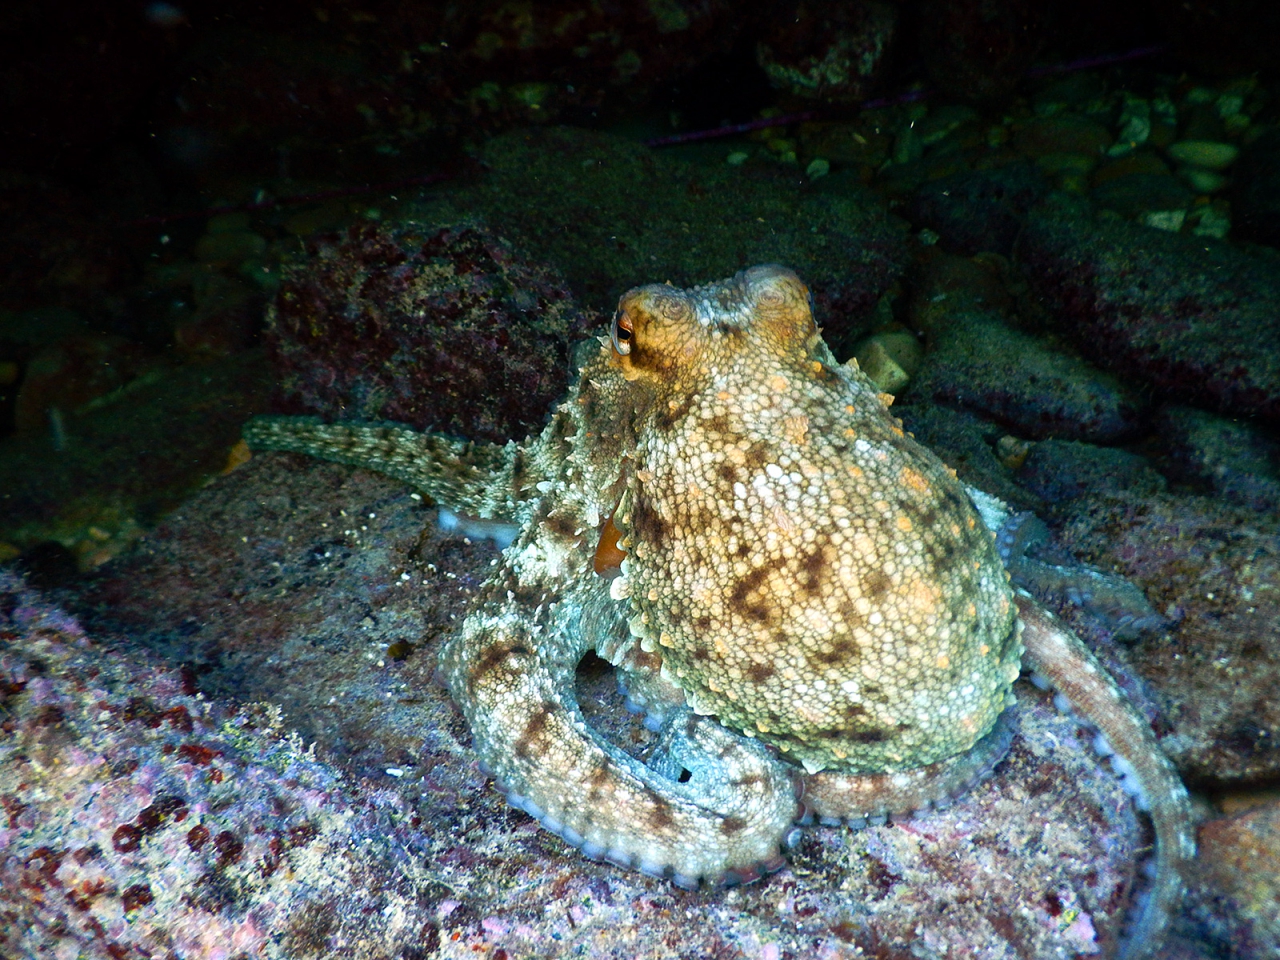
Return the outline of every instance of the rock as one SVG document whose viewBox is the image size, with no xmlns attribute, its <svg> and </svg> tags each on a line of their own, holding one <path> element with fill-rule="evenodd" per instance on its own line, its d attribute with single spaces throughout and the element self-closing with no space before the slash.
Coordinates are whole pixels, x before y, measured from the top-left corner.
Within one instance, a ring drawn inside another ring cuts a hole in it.
<svg viewBox="0 0 1280 960">
<path fill-rule="evenodd" d="M 1179 175 L 1192 190 L 1199 194 L 1212 194 L 1220 191 L 1230 183 L 1229 179 L 1215 172 L 1194 167 L 1184 167 L 1179 170 Z"/>
<path fill-rule="evenodd" d="M 755 32 L 772 8 L 746 9 L 725 0 L 619 0 L 606 6 L 570 2 L 531 4 L 516 10 L 500 0 L 480 0 L 455 7 L 441 4 L 394 4 L 373 14 L 305 16 L 303 31 L 294 10 L 280 10 L 267 17 L 214 21 L 171 72 L 175 78 L 148 119 L 159 131 L 169 162 L 212 186 L 261 182 L 257 172 L 284 164 L 289 177 L 350 184 L 412 177 L 438 168 L 439 160 L 461 140 L 471 142 L 516 125 L 614 117 L 727 54 L 745 30 Z"/>
<path fill-rule="evenodd" d="M 0 926 L 0 953 L 17 958 L 64 949 L 91 960 L 169 952 L 186 957 L 223 956 L 229 944 L 245 957 L 298 956 L 339 938 L 359 951 L 409 939 L 397 924 L 367 924 L 365 914 L 407 909 L 418 945 L 438 937 L 436 904 L 446 888 L 408 880 L 407 857 L 421 856 L 413 808 L 388 789 L 386 773 L 359 789 L 321 761 L 282 723 L 278 707 L 212 704 L 197 695 L 192 675 L 136 647 L 125 656 L 90 639 L 77 622 L 24 588 L 12 575 L 0 571 L 0 655 L 6 679 L 6 734 L 0 745 L 0 798 L 7 813 L 0 873 L 0 902 L 9 921 Z M 370 880 L 403 876 L 405 895 Z M 31 763 L 36 755 L 54 764 Z"/>
<path fill-rule="evenodd" d="M 259 351 L 203 363 L 154 366 L 106 402 L 88 403 L 80 413 L 67 412 L 61 421 L 61 449 L 56 449 L 48 428 L 6 438 L 0 473 L 3 507 L 0 511 L 0 540 L 8 540 L 24 550 L 51 539 L 73 549 L 85 566 L 92 566 L 104 549 L 119 551 L 147 525 L 221 470 L 245 420 L 268 406 L 270 387 L 266 360 Z"/>
<path fill-rule="evenodd" d="M 1049 186 L 1044 176 L 1033 164 L 1012 163 L 996 168 L 956 174 L 923 184 L 913 194 L 901 212 L 917 227 L 927 227 L 938 233 L 940 246 L 948 252 L 970 255 L 984 251 L 1008 255 L 1028 211 L 1047 193 Z"/>
<path fill-rule="evenodd" d="M 251 346 L 260 338 L 266 299 L 261 290 L 242 281 L 211 270 L 196 273 L 193 287 L 194 313 L 175 324 L 173 333 L 174 345 L 183 354 L 194 357 L 228 356 Z"/>
<path fill-rule="evenodd" d="M 1266 512 L 1280 511 L 1280 442 L 1247 422 L 1220 417 L 1191 407 L 1171 405 L 1160 410 L 1154 420 L 1167 460 L 1165 469 L 1174 480 L 1204 487 L 1231 503 Z"/>
<path fill-rule="evenodd" d="M 1136 219 L 1153 212 L 1177 211 L 1181 213 L 1196 199 L 1187 186 L 1168 173 L 1159 174 L 1135 173 L 1106 180 L 1093 188 L 1091 195 L 1099 207 L 1112 211 L 1127 219 Z"/>
<path fill-rule="evenodd" d="M 996 449 L 1003 432 L 1000 427 L 971 413 L 938 406 L 926 399 L 913 403 L 909 393 L 893 406 L 894 413 L 901 418 L 905 429 L 922 443 L 932 449 L 966 482 L 1013 505 L 1016 509 L 1043 512 L 1047 507 L 1039 498 L 1013 481 L 1010 471 L 997 455 Z"/>
<path fill-rule="evenodd" d="M 1006 435 L 1012 425 L 1025 437 L 1104 435 L 1112 439 L 1141 430 L 1145 407 L 1127 388 L 1055 344 L 1015 326 L 1011 318 L 1021 300 L 1018 279 L 1004 259 L 991 254 L 965 258 L 927 248 L 918 259 L 910 280 L 904 320 L 910 328 L 924 331 L 929 350 L 916 383 L 904 392 L 895 411 L 928 435 L 927 444 L 939 446 L 944 454 L 980 459 L 985 465 L 982 477 L 965 479 L 1006 499 L 1011 497 L 1009 472 L 998 463 L 1021 464 L 1026 455 L 1013 456 L 1020 440 Z M 933 429 L 941 403 L 968 411 L 956 419 L 969 425 L 963 429 Z M 1019 503 L 1041 502 L 1022 490 L 1016 495 Z"/>
<path fill-rule="evenodd" d="M 14 423 L 18 431 L 34 432 L 50 430 L 50 412 L 56 408 L 61 416 L 69 416 L 85 404 L 119 389 L 139 375 L 147 367 L 147 352 L 140 345 L 117 336 L 85 334 L 67 337 L 37 352 L 28 363 L 15 400 Z"/>
<path fill-rule="evenodd" d="M 1145 837 L 1118 780 L 1099 765 L 1086 730 L 1053 710 L 1049 699 L 1020 684 L 1020 734 L 998 774 L 944 811 L 858 832 L 833 827 L 809 830 L 791 855 L 794 866 L 759 884 L 689 895 L 662 881 L 587 860 L 506 806 L 469 759 L 466 730 L 430 677 L 441 638 L 457 621 L 495 552 L 437 531 L 430 511 L 393 480 L 288 455 L 266 455 L 206 488 L 166 522 L 131 560 L 105 568 L 76 605 L 92 615 L 87 635 L 29 594 L 0 604 L 0 641 L 9 645 L 4 675 L 26 681 L 40 660 L 40 676 L 6 699 L 11 733 L 0 742 L 0 791 L 19 820 L 1 865 L 9 921 L 0 937 L 82 942 L 93 916 L 127 949 L 175 942 L 195 956 L 205 951 L 200 930 L 224 943 L 234 929 L 266 957 L 297 956 L 301 947 L 394 957 L 433 943 L 461 943 L 468 952 L 607 960 L 666 955 L 676 938 L 691 955 L 713 956 L 728 943 L 754 950 L 806 944 L 833 955 L 910 939 L 951 944 L 962 953 L 1090 951 L 1118 935 Z M 587 721 L 634 752 L 651 736 L 624 710 L 608 672 L 583 678 Z M 80 884 L 106 879 L 89 915 L 72 905 Z M 572 935 L 551 905 L 568 903 L 587 939 Z M 0 941 L 0 951 L 21 955 L 30 940 Z M 414 649 L 402 660 L 389 653 L 402 640 Z M 265 697 L 280 708 L 236 707 Z M 404 922 L 371 924 L 367 917 L 395 915 Z M 18 756 L 43 756 L 38 768 Z"/>
<path fill-rule="evenodd" d="M 1211 498 L 1172 493 L 1143 494 L 1123 491 L 1082 497 L 1074 501 L 1073 514 L 1058 532 L 1063 546 L 1086 563 L 1121 574 L 1142 589 L 1154 608 L 1171 622 L 1169 629 L 1142 637 L 1131 649 L 1131 662 L 1161 707 L 1170 733 L 1161 742 L 1189 782 L 1224 785 L 1262 782 L 1280 777 L 1280 701 L 1273 694 L 1280 686 L 1280 650 L 1266 639 L 1280 634 L 1280 524 L 1274 514 L 1259 514 Z"/>
<path fill-rule="evenodd" d="M 1263 252 L 1247 252 L 1215 239 L 1173 234 L 1115 220 L 1093 217 L 1075 205 L 1057 201 L 1032 212 L 1017 245 L 1017 258 L 1056 322 L 1073 334 L 1085 355 L 1131 382 L 1142 382 L 1159 396 L 1237 416 L 1255 416 L 1272 423 L 1280 421 L 1280 327 L 1274 321 L 1280 313 L 1280 260 Z"/>
<path fill-rule="evenodd" d="M 1052 439 L 1033 444 L 1027 458 L 1015 475 L 1016 481 L 1047 502 L 1057 506 L 1089 493 L 1109 493 L 1128 490 L 1145 495 L 1161 492 L 1166 488 L 1165 480 L 1144 457 L 1118 449 Z"/>
<path fill-rule="evenodd" d="M 871 0 L 846 0 L 836 4 L 800 2 L 794 9 L 794 15 L 772 17 L 756 47 L 758 63 L 773 86 L 795 97 L 845 104 L 860 103 L 874 90 L 893 52 L 897 31 L 898 11 L 893 4 Z"/>
<path fill-rule="evenodd" d="M 911 128 L 923 147 L 930 147 L 940 143 L 962 130 L 969 132 L 976 131 L 982 121 L 982 115 L 977 110 L 970 106 L 962 104 L 941 104 L 934 106 L 921 118 L 912 122 Z"/>
<path fill-rule="evenodd" d="M 803 174 L 760 165 L 693 167 L 623 138 L 582 130 L 551 127 L 512 132 L 489 140 L 481 157 L 487 172 L 475 187 L 445 191 L 435 203 L 424 204 L 419 215 L 431 221 L 479 214 L 504 237 L 558 269 L 581 304 L 611 312 L 621 292 L 639 283 L 668 281 L 683 287 L 732 274 L 753 263 L 780 262 L 796 270 L 813 292 L 817 319 L 838 355 L 847 357 L 853 339 L 867 330 L 880 299 L 904 273 L 909 254 L 907 226 L 887 212 L 884 202 L 859 185 L 831 176 L 810 182 Z"/>
<path fill-rule="evenodd" d="M 249 230 L 223 230 L 207 233 L 198 240 L 195 247 L 195 258 L 201 262 L 218 265 L 235 265 L 247 260 L 259 258 L 265 253 L 267 245 L 265 239 L 260 235 Z"/>
<path fill-rule="evenodd" d="M 1242 959 L 1280 955 L 1280 802 L 1273 802 L 1234 816 L 1217 818 L 1206 823 L 1199 830 L 1200 851 L 1197 860 L 1197 882 L 1192 885 L 1189 910 L 1206 928 L 1225 956 Z"/>
<path fill-rule="evenodd" d="M 1233 170 L 1233 186 L 1230 193 L 1236 237 L 1280 248 L 1280 129 L 1274 129 L 1261 135 L 1244 149 Z"/>
<path fill-rule="evenodd" d="M 1170 176 L 1170 169 L 1157 154 L 1148 150 L 1143 149 L 1132 152 L 1120 157 L 1108 160 L 1096 169 L 1092 175 L 1091 182 L 1096 187 L 1111 180 L 1141 174 L 1161 176 Z"/>
<path fill-rule="evenodd" d="M 918 370 L 923 358 L 923 349 L 915 335 L 908 330 L 884 330 L 861 341 L 854 351 L 854 356 L 863 372 L 884 392 L 896 395 L 903 389 Z"/>
<path fill-rule="evenodd" d="M 1233 165 L 1239 154 L 1239 148 L 1233 144 L 1226 142 L 1199 140 L 1183 140 L 1171 144 L 1165 152 L 1177 162 L 1211 170 L 1221 170 Z"/>
<path fill-rule="evenodd" d="M 1141 426 L 1145 404 L 1118 380 L 1079 358 L 1009 325 L 994 311 L 953 312 L 930 333 L 925 361 L 910 388 L 910 396 L 978 413 L 1027 437 L 1038 439 L 1053 437 L 1107 443 L 1133 435 Z"/>
<path fill-rule="evenodd" d="M 281 404 L 286 411 L 360 420 L 392 420 L 416 427 L 498 442 L 521 437 L 541 427 L 551 405 L 563 395 L 568 385 L 570 348 L 602 319 L 579 308 L 557 275 L 544 266 L 519 256 L 483 225 L 466 221 L 449 226 L 409 221 L 382 223 L 365 221 L 339 234 L 311 238 L 306 257 L 288 266 L 267 322 L 267 337 L 281 381 Z"/>
<path fill-rule="evenodd" d="M 1015 145 L 1019 153 L 1031 157 L 1039 157 L 1057 154 L 1075 154 L 1089 156 L 1102 155 L 1115 139 L 1105 125 L 1076 113 L 1060 112 L 1051 116 L 1034 118 L 1015 128 Z"/>
<path fill-rule="evenodd" d="M 996 254 L 981 254 L 970 257 L 948 254 L 931 245 L 923 248 L 914 263 L 908 282 L 908 294 L 905 305 L 905 321 L 910 328 L 931 336 L 945 328 L 952 314 L 958 313 L 991 311 L 1002 317 L 1012 316 L 1016 302 L 1010 287 L 1017 289 L 1021 278 L 1012 272 L 1008 260 Z"/>
<path fill-rule="evenodd" d="M 854 165 L 866 170 L 866 179 L 870 179 L 875 169 L 881 166 L 887 158 L 893 141 L 887 131 L 872 128 L 864 123 L 838 121 L 834 122 L 813 122 L 802 124 L 799 129 L 803 152 L 808 155 L 823 157 L 833 162 Z"/>
</svg>

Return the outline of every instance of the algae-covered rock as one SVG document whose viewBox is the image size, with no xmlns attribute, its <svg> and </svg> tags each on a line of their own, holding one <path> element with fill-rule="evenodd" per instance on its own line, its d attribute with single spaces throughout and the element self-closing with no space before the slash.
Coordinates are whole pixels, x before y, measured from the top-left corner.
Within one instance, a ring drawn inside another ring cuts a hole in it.
<svg viewBox="0 0 1280 960">
<path fill-rule="evenodd" d="M 637 284 L 668 281 L 682 288 L 732 274 L 752 264 L 778 262 L 795 269 L 813 291 L 816 315 L 827 340 L 836 347 L 866 329 L 877 302 L 904 271 L 909 255 L 907 225 L 888 213 L 884 202 L 859 185 L 826 177 L 812 182 L 799 171 L 753 165 L 696 167 L 620 137 L 569 128 L 541 128 L 510 132 L 488 141 L 480 158 L 485 172 L 471 188 L 443 191 L 424 208 L 425 219 L 481 214 L 492 227 L 523 251 L 558 269 L 581 304 L 610 311 L 623 291 Z"/>
<path fill-rule="evenodd" d="M 1010 326 L 992 311 L 959 311 L 936 323 L 923 364 L 910 389 L 911 395 L 979 413 L 1030 438 L 1054 438 L 1111 442 L 1131 435 L 1140 427 L 1145 404 L 1113 376 L 1039 338 Z"/>
<path fill-rule="evenodd" d="M 97 590 L 79 601 L 93 620 L 84 631 L 10 583 L 0 585 L 0 636 L 7 676 L 30 682 L 5 694 L 9 738 L 0 740 L 0 792 L 19 821 L 0 864 L 7 923 L 0 928 L 0 953 L 23 955 L 32 939 L 105 960 L 121 948 L 207 958 L 238 931 L 248 958 L 431 956 L 665 957 L 674 941 L 692 956 L 713 956 L 741 943 L 757 953 L 840 955 L 923 936 L 957 954 L 1085 952 L 1115 938 L 1137 877 L 1144 834 L 1121 784 L 1092 754 L 1089 734 L 1028 685 L 1019 689 L 1020 734 L 998 774 L 944 811 L 856 832 L 840 827 L 809 830 L 781 874 L 738 889 L 685 892 L 666 881 L 587 860 L 489 790 L 467 747 L 467 731 L 430 678 L 439 646 L 487 569 L 494 550 L 437 530 L 427 509 L 398 484 L 369 472 L 265 454 L 199 493 L 126 563 L 104 570 Z M 599 666 L 579 676 L 586 722 L 633 754 L 652 742 Z M 104 880 L 87 915 L 74 902 L 98 878 Z M 1046 914 L 1046 899 L 1079 922 L 1065 927 Z M 245 709 L 242 701 L 268 698 L 283 710 Z M 388 653 L 401 640 L 414 649 L 401 660 Z"/>
<path fill-rule="evenodd" d="M 1017 255 L 1038 294 L 1062 328 L 1072 332 L 1085 356 L 1125 378 L 1144 382 L 1160 396 L 1238 416 L 1256 416 L 1272 423 L 1280 422 L 1280 316 L 1280 258 L 1266 251 L 1248 252 L 1213 238 L 1174 234 L 1112 219 L 1094 218 L 1081 208 L 1046 204 L 1031 215 L 1018 243 Z"/>
<path fill-rule="evenodd" d="M 339 234 L 310 239 L 305 256 L 285 268 L 283 283 L 268 317 L 267 336 L 281 381 L 282 404 L 289 412 L 321 414 L 333 418 L 398 421 L 414 427 L 499 442 L 540 429 L 549 408 L 568 387 L 570 347 L 602 320 L 599 315 L 581 309 L 553 270 L 521 256 L 481 224 L 468 220 L 450 224 L 365 221 Z"/>
<path fill-rule="evenodd" d="M 992 169 L 955 174 L 923 184 L 914 194 L 903 211 L 916 225 L 927 227 L 939 233 L 939 243 L 946 251 L 968 255 L 986 251 L 1008 255 L 1028 211 L 1048 192 L 1048 182 L 1044 175 L 1031 163 L 1018 162 Z"/>
</svg>

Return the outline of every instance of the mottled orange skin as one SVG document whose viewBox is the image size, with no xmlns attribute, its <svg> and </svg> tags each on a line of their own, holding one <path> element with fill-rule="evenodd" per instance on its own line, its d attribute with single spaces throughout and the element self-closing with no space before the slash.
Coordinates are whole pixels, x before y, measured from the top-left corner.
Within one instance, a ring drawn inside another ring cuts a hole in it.
<svg viewBox="0 0 1280 960">
<path fill-rule="evenodd" d="M 614 348 L 583 370 L 584 378 L 610 407 L 641 401 L 649 413 L 626 457 L 636 465 L 614 516 L 628 553 L 621 585 L 633 608 L 632 627 L 646 651 L 662 655 L 664 677 L 682 689 L 693 709 L 780 749 L 810 770 L 889 771 L 920 767 L 966 751 L 989 730 L 1006 703 L 1020 664 L 1011 589 L 991 537 L 955 476 L 934 455 L 905 435 L 874 387 L 853 365 L 837 365 L 818 334 L 805 285 L 787 270 L 759 267 L 726 284 L 687 292 L 663 286 L 642 287 L 622 297 L 617 320 L 633 330 L 624 354 Z"/>
</svg>

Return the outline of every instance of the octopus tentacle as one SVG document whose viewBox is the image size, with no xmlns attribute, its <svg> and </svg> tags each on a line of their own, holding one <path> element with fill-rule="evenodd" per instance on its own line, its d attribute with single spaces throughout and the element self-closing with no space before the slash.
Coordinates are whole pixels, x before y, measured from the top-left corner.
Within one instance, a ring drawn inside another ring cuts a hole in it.
<svg viewBox="0 0 1280 960">
<path fill-rule="evenodd" d="M 1167 622 L 1150 604 L 1142 591 L 1124 577 L 1103 571 L 1077 561 L 1053 542 L 1050 528 L 1032 514 L 1026 512 L 1010 515 L 995 533 L 998 551 L 1014 583 L 1050 604 L 1063 603 L 1082 608 L 1089 617 L 1110 633 L 1122 636 L 1131 636 L 1163 626 Z"/>
<path fill-rule="evenodd" d="M 588 647 L 577 630 L 551 636 L 537 632 L 536 615 L 514 596 L 485 601 L 441 654 L 442 674 L 472 729 L 475 750 L 511 803 L 590 857 L 633 867 L 690 888 L 704 882 L 737 882 L 780 867 L 779 847 L 797 814 L 796 790 L 788 769 L 762 745 L 730 733 L 711 720 L 687 715 L 675 749 L 680 763 L 696 772 L 686 783 L 663 776 L 606 742 L 586 724 L 577 706 L 573 688 L 574 668 Z"/>
<path fill-rule="evenodd" d="M 622 645 L 610 644 L 601 646 L 597 652 L 614 665 L 619 691 L 625 698 L 625 706 L 629 712 L 643 715 L 646 728 L 657 731 L 667 723 L 672 711 L 681 709 L 686 703 L 684 692 L 661 672 L 662 658 L 658 652 L 645 652 L 636 638 L 628 636 L 628 642 Z"/>
<path fill-rule="evenodd" d="M 1008 751 L 1016 728 L 1016 707 L 1010 706 L 1000 714 L 994 727 L 967 752 L 923 767 L 896 772 L 866 773 L 848 773 L 832 770 L 802 777 L 804 822 L 813 820 L 830 825 L 845 823 L 855 827 L 884 824 L 889 818 L 934 808 L 942 809 L 989 775 Z"/>
<path fill-rule="evenodd" d="M 1144 960 L 1152 955 L 1170 924 L 1184 891 L 1183 872 L 1196 854 L 1195 827 L 1186 791 L 1175 769 L 1161 749 L 1150 728 L 1088 648 L 1069 629 L 1022 590 L 1015 596 L 1023 623 L 1024 665 L 1044 677 L 1086 721 L 1095 726 L 1120 759 L 1117 767 L 1137 793 L 1138 805 L 1149 812 L 1156 834 L 1155 877 L 1146 908 L 1127 933 L 1119 955 L 1126 960 Z"/>
<path fill-rule="evenodd" d="M 246 423 L 242 436 L 252 449 L 297 452 L 327 460 L 375 470 L 403 481 L 433 500 L 442 503 L 459 512 L 483 518 L 514 519 L 525 483 L 515 474 L 525 459 L 516 443 L 501 445 L 483 442 L 463 441 L 437 434 L 428 434 L 389 424 L 326 424 L 314 417 L 257 416 Z"/>
</svg>

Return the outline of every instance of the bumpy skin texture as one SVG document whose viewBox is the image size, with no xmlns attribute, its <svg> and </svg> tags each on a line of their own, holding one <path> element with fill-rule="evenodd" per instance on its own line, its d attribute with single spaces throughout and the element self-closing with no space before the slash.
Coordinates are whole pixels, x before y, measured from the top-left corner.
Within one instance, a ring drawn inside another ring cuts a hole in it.
<svg viewBox="0 0 1280 960">
<path fill-rule="evenodd" d="M 623 295 L 610 337 L 588 350 L 576 385 L 540 437 L 502 447 L 469 444 L 392 427 L 329 425 L 292 418 L 259 418 L 245 429 L 253 448 L 294 450 L 382 470 L 461 512 L 514 521 L 520 532 L 440 658 L 443 676 L 471 726 L 475 750 L 511 801 L 588 855 L 672 877 L 680 885 L 748 879 L 781 865 L 779 850 L 797 819 L 856 822 L 925 808 L 956 795 L 994 766 L 1009 743 L 1011 688 L 1023 661 L 1022 620 L 986 521 L 952 471 L 903 432 L 857 364 L 838 365 L 817 332 L 806 286 L 786 268 L 762 265 L 719 283 L 684 291 L 655 284 Z M 1090 693 L 1079 706 L 1128 761 L 1154 812 L 1158 843 L 1156 894 L 1130 946 L 1130 957 L 1154 951 L 1180 889 L 1179 865 L 1194 852 L 1185 793 L 1147 728 L 1081 642 L 1033 607 L 1024 608 L 1036 645 L 1026 665 Z M 615 665 L 631 696 L 663 731 L 647 766 L 607 743 L 584 723 L 574 697 L 574 667 L 592 649 Z"/>
</svg>

